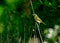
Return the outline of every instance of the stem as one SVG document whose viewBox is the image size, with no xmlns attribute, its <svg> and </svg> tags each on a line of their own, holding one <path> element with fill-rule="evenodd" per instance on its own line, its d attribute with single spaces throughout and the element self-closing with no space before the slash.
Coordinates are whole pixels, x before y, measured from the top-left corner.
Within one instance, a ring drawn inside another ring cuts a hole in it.
<svg viewBox="0 0 60 43">
<path fill-rule="evenodd" d="M 7 33 L 7 43 L 9 43 L 9 38 Z"/>
<path fill-rule="evenodd" d="M 9 43 L 9 31 L 7 27 L 7 33 L 8 31 L 7 36 L 7 43 Z"/>
<path fill-rule="evenodd" d="M 25 26 L 24 28 L 24 43 L 25 43 Z"/>
<path fill-rule="evenodd" d="M 34 14 L 35 13 L 32 2 L 31 0 L 30 1 L 33 13 Z"/>
<path fill-rule="evenodd" d="M 3 42 L 2 37 L 2 32 L 1 35 L 1 43 Z"/>
<path fill-rule="evenodd" d="M 41 33 L 39 29 L 39 25 L 36 23 L 38 30 L 41 41 L 43 43 L 43 41 Z"/>
<path fill-rule="evenodd" d="M 22 42 L 21 41 L 21 38 L 20 36 L 18 43 Z"/>
</svg>

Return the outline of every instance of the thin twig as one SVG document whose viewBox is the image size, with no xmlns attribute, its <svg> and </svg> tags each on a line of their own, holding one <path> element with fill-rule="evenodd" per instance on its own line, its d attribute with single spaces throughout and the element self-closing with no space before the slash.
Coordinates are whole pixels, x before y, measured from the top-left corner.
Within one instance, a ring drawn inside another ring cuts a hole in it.
<svg viewBox="0 0 60 43">
<path fill-rule="evenodd" d="M 7 43 L 9 43 L 9 38 L 7 33 Z"/>
<path fill-rule="evenodd" d="M 24 27 L 24 43 L 25 43 L 25 25 Z"/>
<path fill-rule="evenodd" d="M 35 13 L 32 2 L 31 0 L 30 1 L 33 13 L 34 14 Z"/>
<path fill-rule="evenodd" d="M 36 23 L 38 30 L 41 41 L 43 43 L 43 41 L 41 33 L 39 27 L 40 26 Z"/>
<path fill-rule="evenodd" d="M 25 32 L 26 26 L 25 28 L 26 24 L 24 22 L 24 43 L 25 43 Z"/>
<path fill-rule="evenodd" d="M 7 36 L 7 43 L 9 43 L 9 31 L 7 27 L 7 33 L 8 31 Z"/>
<path fill-rule="evenodd" d="M 1 43 L 3 42 L 2 37 L 2 32 L 1 35 Z"/>
<path fill-rule="evenodd" d="M 36 23 L 38 30 L 41 40 L 42 43 L 43 43 L 43 40 L 41 34 L 39 30 L 39 25 Z M 33 0 L 30 0 L 31 5 L 33 13 L 34 15 L 35 13 L 33 6 L 32 1 Z M 40 0 L 41 4 L 43 2 Z"/>
<path fill-rule="evenodd" d="M 22 42 L 21 41 L 21 37 L 19 37 L 19 31 L 18 24 L 16 28 L 17 30 L 17 32 L 19 39 L 18 38 L 18 43 Z"/>
<path fill-rule="evenodd" d="M 21 41 L 21 38 L 20 36 L 18 43 L 22 42 Z"/>
</svg>

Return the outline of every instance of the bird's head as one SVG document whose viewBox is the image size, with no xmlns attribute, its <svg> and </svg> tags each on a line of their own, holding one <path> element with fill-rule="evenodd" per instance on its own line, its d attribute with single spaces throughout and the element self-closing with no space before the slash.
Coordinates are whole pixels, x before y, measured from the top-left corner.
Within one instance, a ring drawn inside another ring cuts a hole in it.
<svg viewBox="0 0 60 43">
<path fill-rule="evenodd" d="M 36 14 L 33 14 L 33 16 L 36 16 Z"/>
</svg>

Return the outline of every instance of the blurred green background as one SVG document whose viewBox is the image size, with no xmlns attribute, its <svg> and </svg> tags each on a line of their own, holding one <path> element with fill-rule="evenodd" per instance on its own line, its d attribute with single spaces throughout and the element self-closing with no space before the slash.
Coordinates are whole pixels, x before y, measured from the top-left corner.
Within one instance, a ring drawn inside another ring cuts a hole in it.
<svg viewBox="0 0 60 43">
<path fill-rule="evenodd" d="M 34 21 L 35 23 L 34 18 L 32 15 L 33 12 L 32 11 L 31 7 L 30 0 L 0 0 L 0 43 L 26 43 L 31 43 L 31 41 L 29 42 L 30 38 L 32 39 L 32 37 L 33 39 L 32 34 L 34 34 L 32 30 L 36 28 Z M 60 43 L 60 0 L 32 0 L 34 9 L 36 14 L 44 21 L 45 24 L 46 22 L 46 25 L 40 24 L 42 25 L 39 25 L 41 31 L 42 37 L 44 41 L 44 43 Z M 37 29 L 35 34 L 39 40 L 40 41 L 40 40 L 39 35 Z M 42 42 L 40 42 L 38 42 L 40 43 Z"/>
</svg>

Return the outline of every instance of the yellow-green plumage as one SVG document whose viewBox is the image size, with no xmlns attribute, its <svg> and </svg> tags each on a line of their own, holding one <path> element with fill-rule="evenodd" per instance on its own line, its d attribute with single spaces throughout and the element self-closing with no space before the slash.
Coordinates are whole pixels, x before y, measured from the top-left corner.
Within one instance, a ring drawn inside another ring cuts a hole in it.
<svg viewBox="0 0 60 43">
<path fill-rule="evenodd" d="M 40 24 L 41 23 L 46 24 L 40 19 L 42 18 L 39 18 L 37 14 L 33 14 L 35 21 Z"/>
</svg>

